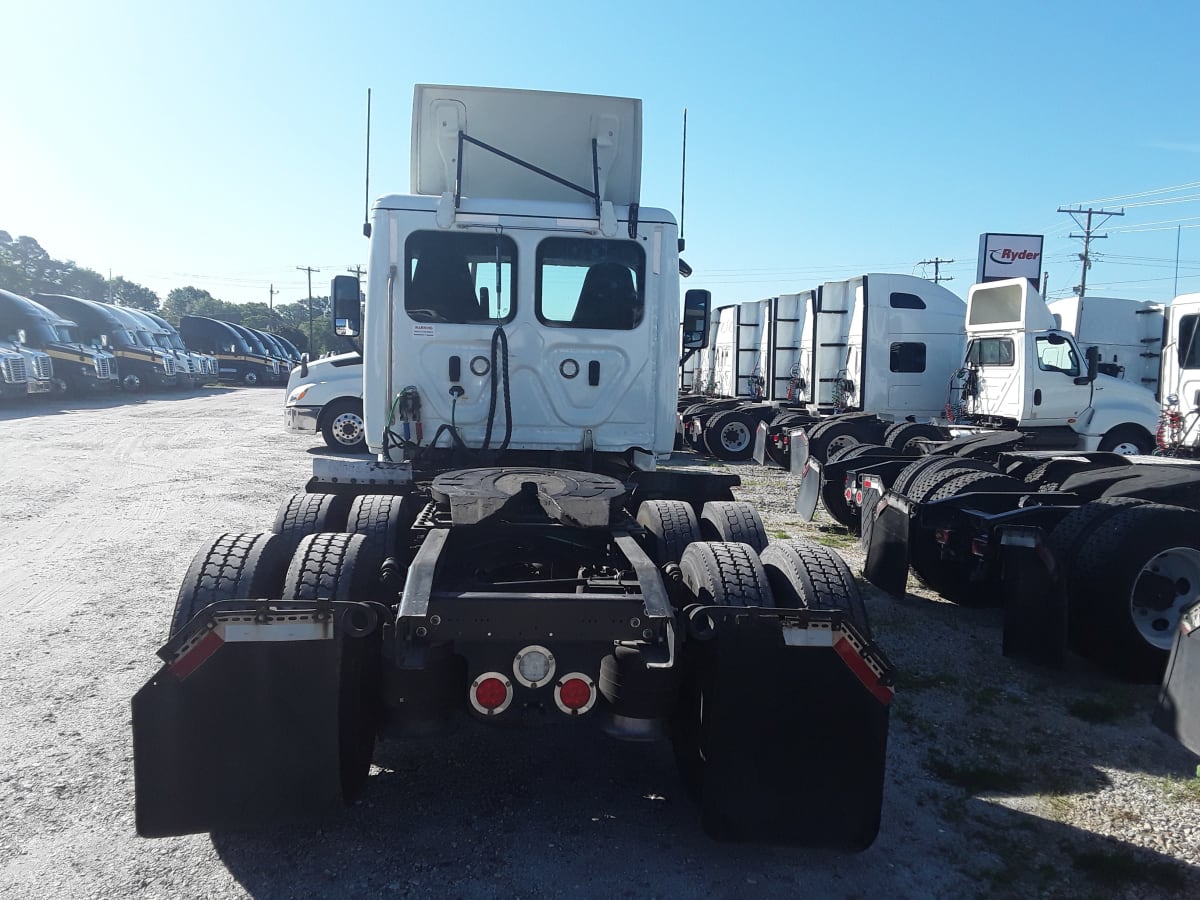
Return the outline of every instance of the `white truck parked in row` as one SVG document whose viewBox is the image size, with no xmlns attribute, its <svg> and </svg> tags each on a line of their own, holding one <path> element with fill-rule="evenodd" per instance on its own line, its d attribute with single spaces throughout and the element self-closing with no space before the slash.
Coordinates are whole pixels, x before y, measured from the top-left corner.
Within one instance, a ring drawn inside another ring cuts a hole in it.
<svg viewBox="0 0 1200 900">
<path fill-rule="evenodd" d="M 302 362 L 291 370 L 285 396 L 284 419 L 285 429 L 306 434 L 321 434 L 329 449 L 363 454 L 367 449 L 362 404 L 363 382 L 362 354 L 357 351 Z"/>
</svg>

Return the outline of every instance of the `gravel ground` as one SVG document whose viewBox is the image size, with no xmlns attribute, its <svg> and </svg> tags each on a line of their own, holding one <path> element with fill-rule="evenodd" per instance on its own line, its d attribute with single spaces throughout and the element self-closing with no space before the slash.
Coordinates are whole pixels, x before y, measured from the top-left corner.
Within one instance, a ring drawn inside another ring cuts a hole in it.
<svg viewBox="0 0 1200 900">
<path fill-rule="evenodd" d="M 279 500 L 305 483 L 316 441 L 281 432 L 280 391 L 210 389 L 119 404 L 105 399 L 0 409 L 0 519 L 8 548 L 0 557 L 0 760 L 0 894 L 7 898 L 228 897 L 743 897 L 1200 896 L 1200 786 L 1196 758 L 1147 723 L 1155 688 L 1120 684 L 1076 661 L 1058 673 L 1005 660 L 999 653 L 1001 625 L 998 611 L 960 609 L 914 589 L 901 603 L 863 586 L 876 637 L 902 674 L 892 718 L 882 831 L 870 850 L 852 855 L 712 843 L 701 831 L 677 779 L 668 745 L 618 744 L 584 727 L 515 730 L 468 727 L 435 742 L 383 746 L 363 801 L 333 821 L 250 833 L 144 840 L 134 834 L 129 698 L 152 673 L 180 580 L 196 548 L 218 532 L 268 528 Z M 856 571 L 861 562 L 854 541 L 835 525 L 801 523 L 790 510 L 793 479 L 780 471 L 738 464 L 742 496 L 757 504 L 773 537 L 810 537 L 838 547 Z"/>
</svg>

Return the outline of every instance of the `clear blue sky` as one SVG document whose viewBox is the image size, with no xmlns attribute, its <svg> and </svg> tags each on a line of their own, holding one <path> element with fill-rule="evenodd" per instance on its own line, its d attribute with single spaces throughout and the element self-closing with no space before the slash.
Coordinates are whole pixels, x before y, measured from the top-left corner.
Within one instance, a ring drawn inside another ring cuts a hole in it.
<svg viewBox="0 0 1200 900">
<path fill-rule="evenodd" d="M 952 258 L 950 288 L 963 296 L 973 280 L 980 232 L 1044 233 L 1052 297 L 1079 283 L 1078 242 L 1065 237 L 1075 226 L 1056 207 L 1091 202 L 1119 209 L 1127 195 L 1125 218 L 1111 220 L 1089 279 L 1089 293 L 1166 300 L 1173 296 L 1177 225 L 1182 225 L 1179 292 L 1200 291 L 1200 71 L 1196 66 L 1200 2 L 1057 2 L 769 3 L 713 4 L 652 2 L 258 3 L 65 2 L 7 3 L 3 14 L 5 91 L 0 179 L 0 230 L 36 237 L 52 256 L 139 282 L 161 293 L 189 283 L 230 301 L 267 300 L 271 282 L 285 303 L 307 294 L 301 266 L 315 266 L 314 293 L 327 293 L 328 278 L 367 259 L 362 231 L 365 92 L 373 88 L 371 195 L 407 191 L 412 85 L 417 82 L 469 84 L 633 96 L 644 99 L 643 204 L 679 211 L 681 111 L 689 109 L 685 254 L 696 273 L 685 285 L 712 289 L 716 303 L 760 298 L 870 271 L 916 272 L 922 258 Z M 1182 196 L 1199 199 L 1133 206 Z"/>
</svg>

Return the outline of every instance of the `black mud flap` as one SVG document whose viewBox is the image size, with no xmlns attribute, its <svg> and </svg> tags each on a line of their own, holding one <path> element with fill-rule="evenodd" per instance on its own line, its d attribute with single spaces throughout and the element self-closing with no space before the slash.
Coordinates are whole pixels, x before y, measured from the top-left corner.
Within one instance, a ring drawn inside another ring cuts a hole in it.
<svg viewBox="0 0 1200 900">
<path fill-rule="evenodd" d="M 895 598 L 903 597 L 906 593 L 909 559 L 909 537 L 912 514 L 910 504 L 903 498 L 888 492 L 877 503 L 874 510 L 862 510 L 862 516 L 871 515 L 870 536 L 863 572 L 868 581 Z"/>
<path fill-rule="evenodd" d="M 1161 729 L 1175 738 L 1193 753 L 1200 755 L 1200 603 L 1184 612 L 1168 662 L 1158 703 L 1153 714 L 1153 720 Z"/>
<path fill-rule="evenodd" d="M 769 427 L 767 423 L 760 421 L 756 429 L 753 447 L 752 456 L 755 463 L 759 465 L 767 465 L 766 450 L 766 443 L 768 439 L 768 433 Z"/>
<path fill-rule="evenodd" d="M 708 640 L 698 642 L 697 665 L 701 687 L 700 739 L 703 767 L 700 795 L 703 828 L 715 839 L 858 851 L 871 845 L 880 825 L 893 671 L 887 660 L 854 629 L 840 612 L 828 611 L 710 608 L 706 610 L 713 627 Z"/>
<path fill-rule="evenodd" d="M 1068 610 L 1067 592 L 1056 560 L 1045 545 L 1043 529 L 1033 526 L 1004 526 L 998 529 L 1002 567 L 1001 596 L 1004 612 L 1002 651 L 1004 656 L 1052 667 L 1062 667 L 1067 645 Z"/>
<path fill-rule="evenodd" d="M 159 652 L 168 662 L 137 692 L 132 701 L 137 832 L 145 838 L 254 827 L 326 815 L 342 808 L 356 787 L 353 771 L 367 772 L 372 735 L 361 732 L 367 712 L 360 683 L 370 668 L 363 655 L 378 651 L 378 642 L 363 638 L 364 621 L 374 630 L 374 613 L 350 621 L 346 617 L 367 607 L 358 603 L 272 604 L 272 613 L 238 612 L 224 611 L 239 600 L 210 606 Z M 347 759 L 347 755 L 361 755 L 366 745 L 366 760 Z M 305 607 L 282 612 L 282 607 Z"/>
<path fill-rule="evenodd" d="M 799 481 L 795 501 L 795 510 L 805 522 L 812 522 L 820 494 L 822 473 L 821 465 L 814 459 L 809 459 L 799 475 Z"/>
</svg>

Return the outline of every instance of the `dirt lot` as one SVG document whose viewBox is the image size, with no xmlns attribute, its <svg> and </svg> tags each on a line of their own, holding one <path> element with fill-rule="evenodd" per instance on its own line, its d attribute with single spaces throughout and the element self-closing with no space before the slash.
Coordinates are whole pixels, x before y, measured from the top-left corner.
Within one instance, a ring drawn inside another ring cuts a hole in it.
<svg viewBox="0 0 1200 900">
<path fill-rule="evenodd" d="M 134 835 L 129 698 L 152 673 L 180 580 L 199 544 L 220 532 L 267 529 L 279 500 L 306 480 L 316 442 L 282 432 L 279 389 L 211 390 L 119 403 L 104 401 L 0 408 L 0 516 L 7 550 L 0 556 L 0 805 L 0 893 L 7 897 L 72 898 L 124 897 L 573 896 L 665 897 L 1200 896 L 1200 785 L 1196 759 L 1147 723 L 1155 688 L 1117 684 L 1079 663 L 1052 673 L 1001 658 L 999 612 L 961 609 L 914 592 L 899 604 L 867 591 L 875 634 L 902 674 L 893 709 L 883 827 L 875 845 L 856 856 L 711 843 L 700 830 L 675 774 L 669 746 L 619 744 L 587 729 L 496 730 L 468 726 L 449 739 L 382 748 L 363 802 L 334 821 L 258 832 L 148 841 Z M 856 547 L 840 530 L 802 525 L 789 511 L 792 481 L 783 473 L 746 465 L 735 467 L 775 537 L 808 535 L 843 548 L 853 565 Z"/>
</svg>

